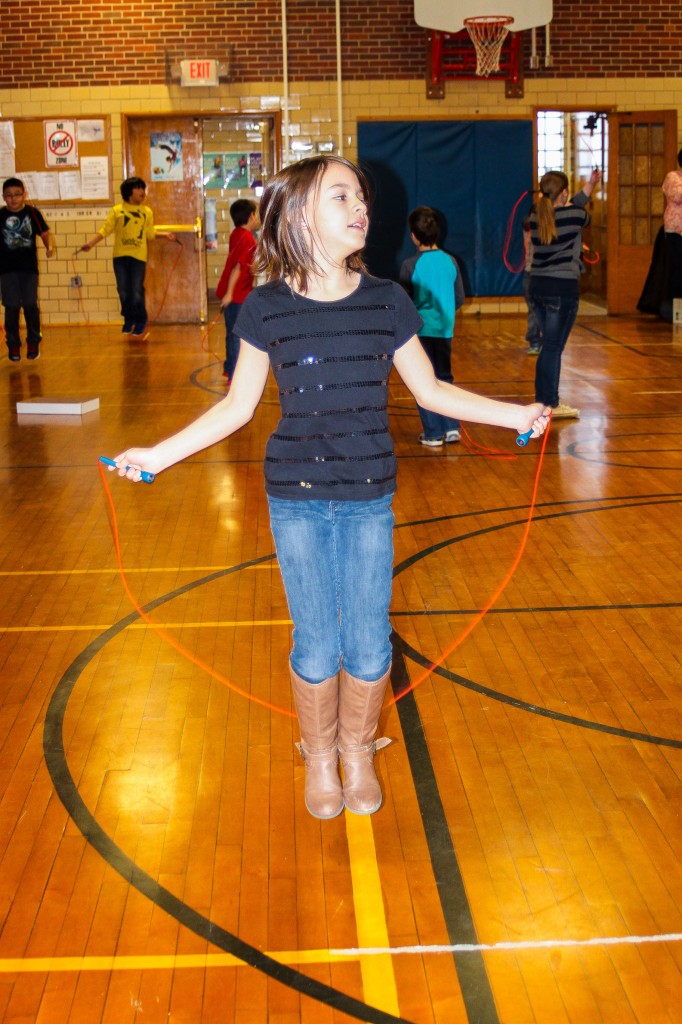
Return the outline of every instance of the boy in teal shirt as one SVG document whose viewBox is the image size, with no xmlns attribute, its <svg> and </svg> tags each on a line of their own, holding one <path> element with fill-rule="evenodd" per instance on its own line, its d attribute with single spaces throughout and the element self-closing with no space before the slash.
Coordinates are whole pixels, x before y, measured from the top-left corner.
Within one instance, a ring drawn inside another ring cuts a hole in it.
<svg viewBox="0 0 682 1024">
<path fill-rule="evenodd" d="M 433 367 L 437 379 L 453 383 L 451 368 L 451 346 L 456 311 L 463 303 L 465 297 L 462 279 L 455 258 L 439 249 L 437 244 L 440 231 L 435 211 L 431 207 L 421 206 L 413 210 L 408 219 L 412 240 L 418 250 L 417 254 L 403 262 L 400 273 L 400 282 L 410 295 L 424 322 L 419 339 Z M 460 440 L 460 422 L 418 406 L 423 429 L 419 437 L 420 444 L 430 447 L 440 447 L 445 443 L 453 443 Z"/>
</svg>

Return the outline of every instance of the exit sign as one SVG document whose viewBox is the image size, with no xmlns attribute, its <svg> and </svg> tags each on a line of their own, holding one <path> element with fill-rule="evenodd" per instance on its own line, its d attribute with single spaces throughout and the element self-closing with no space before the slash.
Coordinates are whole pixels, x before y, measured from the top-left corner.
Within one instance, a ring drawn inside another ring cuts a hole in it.
<svg viewBox="0 0 682 1024">
<path fill-rule="evenodd" d="M 184 60 L 180 62 L 181 74 L 181 86 L 217 86 L 219 82 L 218 60 L 200 59 L 196 60 Z"/>
</svg>

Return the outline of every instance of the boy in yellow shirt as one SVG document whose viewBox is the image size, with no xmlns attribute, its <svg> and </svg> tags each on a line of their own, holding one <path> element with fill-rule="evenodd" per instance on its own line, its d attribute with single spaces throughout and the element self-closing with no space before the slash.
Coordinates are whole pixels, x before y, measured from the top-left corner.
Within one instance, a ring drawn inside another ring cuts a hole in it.
<svg viewBox="0 0 682 1024">
<path fill-rule="evenodd" d="M 148 253 L 148 241 L 158 237 L 164 237 L 174 241 L 174 235 L 169 232 L 157 232 L 154 226 L 154 217 L 151 208 L 144 203 L 146 196 L 146 183 L 140 177 L 129 177 L 120 186 L 122 201 L 111 208 L 104 223 L 97 233 L 82 246 L 81 250 L 87 252 L 113 232 L 114 236 L 113 265 L 124 324 L 121 332 L 139 338 L 146 337 L 148 320 L 145 302 L 144 280 Z"/>
</svg>

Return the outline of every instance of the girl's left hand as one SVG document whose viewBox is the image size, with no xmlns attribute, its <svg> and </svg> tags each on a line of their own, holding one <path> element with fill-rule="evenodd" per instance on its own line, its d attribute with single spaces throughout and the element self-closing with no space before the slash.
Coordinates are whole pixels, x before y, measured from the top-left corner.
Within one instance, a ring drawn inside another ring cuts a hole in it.
<svg viewBox="0 0 682 1024">
<path fill-rule="evenodd" d="M 548 427 L 552 411 L 551 407 L 542 405 L 542 403 L 534 403 L 522 408 L 522 415 L 519 421 L 518 433 L 522 434 L 532 429 L 531 437 L 536 438 L 541 436 Z"/>
</svg>

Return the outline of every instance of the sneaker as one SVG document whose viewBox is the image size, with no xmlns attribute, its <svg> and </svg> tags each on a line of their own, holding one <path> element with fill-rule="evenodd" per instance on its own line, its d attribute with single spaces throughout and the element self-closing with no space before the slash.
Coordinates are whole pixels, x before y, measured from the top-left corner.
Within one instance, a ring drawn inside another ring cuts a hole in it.
<svg viewBox="0 0 682 1024">
<path fill-rule="evenodd" d="M 560 402 L 556 407 L 552 409 L 552 419 L 565 418 L 569 419 L 572 418 L 578 419 L 580 416 L 580 410 Z"/>
<path fill-rule="evenodd" d="M 132 330 L 132 337 L 137 338 L 143 340 L 148 336 L 148 332 L 146 324 L 135 324 Z"/>
<path fill-rule="evenodd" d="M 443 438 L 427 438 L 423 433 L 420 434 L 418 439 L 421 444 L 428 447 L 439 447 L 443 446 Z"/>
<path fill-rule="evenodd" d="M 527 354 L 536 356 L 540 353 L 541 349 L 541 345 L 535 345 L 531 344 L 527 350 Z"/>
<path fill-rule="evenodd" d="M 121 333 L 125 335 L 131 334 L 133 330 L 133 324 L 126 322 L 124 322 Z"/>
<path fill-rule="evenodd" d="M 40 353 L 39 349 L 27 352 L 27 359 L 35 361 L 40 358 Z"/>
<path fill-rule="evenodd" d="M 452 429 L 454 430 L 447 431 L 444 439 L 446 444 L 459 442 L 461 438 L 460 431 L 457 429 Z"/>
<path fill-rule="evenodd" d="M 9 352 L 8 357 L 10 361 L 17 362 L 21 360 L 21 356 L 19 351 L 14 350 Z"/>
</svg>

